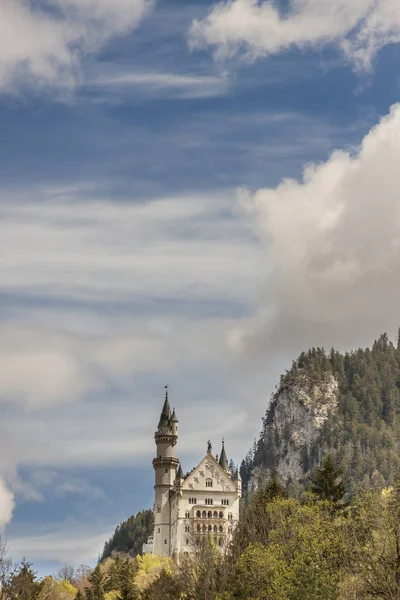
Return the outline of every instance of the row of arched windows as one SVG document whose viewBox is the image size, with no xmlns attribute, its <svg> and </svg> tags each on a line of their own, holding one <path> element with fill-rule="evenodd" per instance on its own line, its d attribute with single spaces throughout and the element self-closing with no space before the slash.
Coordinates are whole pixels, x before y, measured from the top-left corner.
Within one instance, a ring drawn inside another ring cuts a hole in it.
<svg viewBox="0 0 400 600">
<path fill-rule="evenodd" d="M 202 511 L 202 513 L 199 509 L 196 513 L 196 517 L 199 518 L 223 518 L 223 512 L 221 511 L 218 513 L 217 511 L 211 512 L 213 511 Z"/>
<path fill-rule="evenodd" d="M 207 531 L 216 533 L 219 531 L 221 534 L 223 531 L 223 527 L 221 524 L 218 528 L 217 525 L 213 525 L 215 526 L 210 525 L 206 526 L 204 523 L 203 525 L 197 524 L 196 529 L 197 532 L 201 532 L 206 533 Z"/>
</svg>

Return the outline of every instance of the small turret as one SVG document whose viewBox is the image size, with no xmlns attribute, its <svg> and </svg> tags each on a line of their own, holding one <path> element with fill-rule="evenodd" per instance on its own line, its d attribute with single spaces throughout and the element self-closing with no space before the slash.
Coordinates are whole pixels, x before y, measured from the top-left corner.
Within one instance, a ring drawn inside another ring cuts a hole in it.
<svg viewBox="0 0 400 600">
<path fill-rule="evenodd" d="M 226 471 L 230 470 L 229 469 L 229 465 L 225 449 L 224 440 L 223 438 L 222 443 L 222 448 L 220 457 L 219 461 L 219 465 Z"/>
<path fill-rule="evenodd" d="M 181 464 L 180 462 L 179 467 L 176 475 L 176 479 L 184 479 L 184 475 Z"/>
<path fill-rule="evenodd" d="M 178 433 L 178 419 L 176 415 L 175 409 L 174 407 L 172 415 L 169 422 L 172 430 L 172 432 L 175 435 L 179 434 Z"/>
</svg>

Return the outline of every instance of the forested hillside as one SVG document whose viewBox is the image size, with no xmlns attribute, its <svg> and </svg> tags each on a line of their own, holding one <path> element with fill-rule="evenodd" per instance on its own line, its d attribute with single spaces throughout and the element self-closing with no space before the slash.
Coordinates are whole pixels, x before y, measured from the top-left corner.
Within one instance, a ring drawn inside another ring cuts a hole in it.
<svg viewBox="0 0 400 600">
<path fill-rule="evenodd" d="M 331 453 L 343 471 L 346 485 L 351 494 L 359 485 L 364 488 L 379 487 L 392 484 L 399 475 L 400 463 L 400 349 L 383 334 L 371 347 L 343 354 L 333 349 L 328 353 L 317 347 L 301 354 L 288 372 L 281 377 L 280 384 L 264 417 L 262 431 L 258 440 L 241 465 L 241 474 L 245 485 L 255 490 L 261 481 L 276 473 L 285 483 L 297 485 L 294 480 L 306 481 L 326 454 Z"/>
<path fill-rule="evenodd" d="M 105 544 L 100 560 L 102 561 L 111 556 L 113 552 L 127 553 L 133 556 L 141 553 L 143 543 L 147 541 L 148 536 L 153 532 L 154 520 L 153 510 L 148 509 L 139 512 L 118 525 L 114 533 L 111 537 Z"/>
</svg>

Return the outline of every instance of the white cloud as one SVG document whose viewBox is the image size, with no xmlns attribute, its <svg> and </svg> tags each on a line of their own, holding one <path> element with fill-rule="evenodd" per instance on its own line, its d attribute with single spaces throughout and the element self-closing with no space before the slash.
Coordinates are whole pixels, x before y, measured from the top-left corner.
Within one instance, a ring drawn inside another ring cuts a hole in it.
<svg viewBox="0 0 400 600">
<path fill-rule="evenodd" d="M 370 69 L 372 60 L 379 50 L 387 44 L 400 42 L 400 6 L 398 0 L 289 0 L 289 9 L 287 14 L 282 14 L 276 4 L 267 0 L 259 2 L 255 0 L 233 0 L 217 4 L 203 21 L 194 21 L 191 31 L 191 42 L 193 46 L 212 46 L 216 48 L 217 57 L 222 58 L 230 57 L 243 50 L 248 59 L 255 59 L 266 55 L 279 53 L 288 49 L 292 46 L 303 48 L 328 44 L 336 44 L 353 63 L 357 69 Z"/>
<path fill-rule="evenodd" d="M 76 83 L 81 59 L 86 53 L 95 52 L 110 38 L 126 33 L 133 29 L 151 5 L 151 0 L 45 0 L 39 4 L 30 0 L 2 0 L 0 26 L 0 90 L 15 90 L 22 82 L 30 81 L 37 85 L 52 85 L 64 87 L 71 87 Z"/>
<path fill-rule="evenodd" d="M 20 535 L 16 534 L 8 542 L 9 553 L 14 559 L 26 556 L 33 561 L 58 561 L 63 564 L 68 563 L 77 565 L 82 564 L 95 564 L 100 550 L 114 529 L 115 525 L 110 523 L 109 528 L 102 523 L 93 523 L 88 525 L 71 521 L 63 524 L 57 524 L 50 528 L 42 525 L 40 533 L 34 532 L 30 535 Z"/>
<path fill-rule="evenodd" d="M 24 200 L 4 192 L 0 194 L 0 216 L 1 222 L 0 255 L 6 257 L 1 266 L 2 290 L 14 295 L 27 295 L 39 298 L 88 301 L 122 301 L 126 303 L 145 298 L 149 300 L 165 299 L 241 301 L 250 299 L 257 267 L 257 249 L 250 233 L 237 216 L 236 202 L 228 196 L 216 195 L 193 197 L 187 196 L 158 199 L 153 201 L 117 203 L 89 201 L 77 195 L 58 199 L 56 191 L 49 192 L 49 201 L 40 201 L 40 190 L 37 195 Z"/>
<path fill-rule="evenodd" d="M 400 105 L 395 105 L 390 112 L 364 139 L 356 155 L 341 151 L 334 152 L 327 162 L 305 168 L 302 182 L 286 179 L 275 189 L 261 189 L 253 195 L 242 191 L 241 200 L 253 218 L 253 223 L 265 247 L 267 270 L 267 282 L 258 316 L 242 330 L 238 329 L 231 339 L 235 346 L 250 352 L 252 356 L 283 353 L 291 360 L 298 351 L 313 345 L 338 346 L 346 349 L 369 343 L 384 330 L 394 335 L 399 324 L 400 282 L 400 206 L 399 201 L 400 179 L 399 163 L 400 151 Z"/>
<path fill-rule="evenodd" d="M 8 488 L 6 484 L 2 478 L 0 478 L 0 528 L 4 527 L 11 519 L 15 503 L 13 494 Z"/>
<path fill-rule="evenodd" d="M 161 91 L 165 94 L 185 98 L 197 98 L 218 96 L 226 93 L 228 86 L 228 79 L 224 77 L 157 72 L 155 71 L 135 71 L 115 72 L 115 66 L 113 66 L 113 72 L 107 74 L 108 68 L 102 65 L 102 74 L 89 80 L 88 86 L 102 89 L 102 93 L 108 90 L 115 96 L 117 87 L 119 95 L 129 92 L 137 94 L 150 95 Z"/>
</svg>

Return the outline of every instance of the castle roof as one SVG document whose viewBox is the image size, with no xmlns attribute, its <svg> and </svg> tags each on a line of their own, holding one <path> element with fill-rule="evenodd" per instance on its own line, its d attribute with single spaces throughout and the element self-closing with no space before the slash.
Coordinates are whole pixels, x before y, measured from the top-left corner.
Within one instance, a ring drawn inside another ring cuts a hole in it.
<svg viewBox="0 0 400 600">
<path fill-rule="evenodd" d="M 179 422 L 177 417 L 176 414 L 175 409 L 174 407 L 173 412 L 171 417 L 170 420 L 171 424 L 173 422 L 177 422 L 175 423 Z"/>
<path fill-rule="evenodd" d="M 182 465 L 180 463 L 176 476 L 177 479 L 184 479 L 184 474 L 182 469 Z"/>
</svg>

